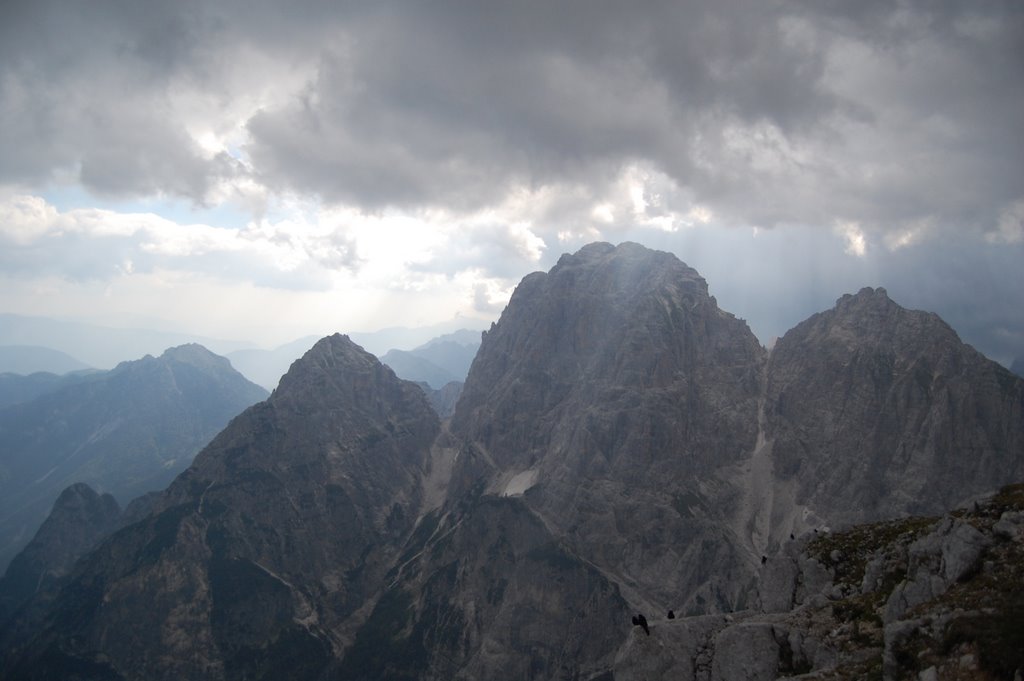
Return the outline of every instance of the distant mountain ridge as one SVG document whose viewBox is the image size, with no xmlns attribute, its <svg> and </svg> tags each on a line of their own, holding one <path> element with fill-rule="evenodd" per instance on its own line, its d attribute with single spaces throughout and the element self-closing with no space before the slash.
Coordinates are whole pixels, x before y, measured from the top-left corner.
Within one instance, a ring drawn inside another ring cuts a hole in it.
<svg viewBox="0 0 1024 681">
<path fill-rule="evenodd" d="M 761 668 L 795 674 L 813 657 L 812 638 L 777 639 L 772 624 L 729 628 L 729 613 L 792 597 L 793 584 L 761 581 L 767 566 L 782 562 L 791 546 L 842 524 L 947 510 L 948 500 L 969 498 L 1024 478 L 1024 381 L 974 351 L 933 314 L 900 308 L 882 289 L 864 289 L 795 327 L 766 351 L 743 322 L 719 307 L 700 274 L 671 255 L 632 244 L 592 244 L 521 281 L 499 321 L 485 333 L 450 422 L 435 415 L 424 393 L 344 336 L 323 338 L 288 370 L 272 396 L 236 417 L 154 503 L 152 513 L 116 533 L 76 565 L 55 601 L 37 600 L 0 629 L 0 652 L 7 679 L 60 679 L 73 669 L 103 679 L 193 678 L 522 679 L 598 679 L 666 678 L 690 664 L 709 678 L 738 678 L 747 659 L 724 651 L 748 633 L 769 652 L 756 659 Z M 688 637 L 721 633 L 721 654 L 690 658 L 702 649 Z M 669 610 L 698 617 L 670 630 L 654 621 Z M 648 638 L 634 623 L 646 612 L 660 634 Z M 810 590 L 818 568 L 805 560 L 800 585 Z"/>
<path fill-rule="evenodd" d="M 0 374 L 9 373 L 25 375 L 41 372 L 46 372 L 61 375 L 71 372 L 90 369 L 91 367 L 66 353 L 40 346 L 16 345 L 5 345 L 0 347 Z"/>
<path fill-rule="evenodd" d="M 143 493 L 164 487 L 227 422 L 244 408 L 266 396 L 266 392 L 233 370 L 227 360 L 195 344 L 168 349 L 162 355 L 118 364 L 113 370 L 91 374 L 29 401 L 0 409 L 0 566 L 5 567 L 14 554 L 30 540 L 60 492 L 72 482 L 85 482 L 102 492 L 110 492 L 123 503 Z"/>
<path fill-rule="evenodd" d="M 168 348 L 190 343 L 198 343 L 221 354 L 252 345 L 244 342 L 209 338 L 197 335 L 148 329 L 107 327 L 97 324 L 6 313 L 0 313 L 0 345 L 17 345 L 44 346 L 67 354 L 93 367 L 100 369 L 110 369 L 127 357 L 139 357 L 149 354 L 158 355 Z"/>
<path fill-rule="evenodd" d="M 287 371 L 290 365 L 315 343 L 318 339 L 314 337 L 304 337 L 270 350 L 249 348 L 234 351 L 225 355 L 236 369 L 250 380 L 271 392 L 275 389 L 280 379 Z"/>
<path fill-rule="evenodd" d="M 411 350 L 391 349 L 381 356 L 382 361 L 389 366 L 403 379 L 428 384 L 434 389 L 439 389 L 450 382 L 464 380 L 479 343 L 479 331 L 460 330 L 433 338 Z M 294 361 L 301 357 L 318 339 L 314 337 L 305 337 L 271 350 L 253 349 L 242 349 L 227 354 L 234 367 L 251 380 L 272 391 Z M 392 332 L 382 331 L 379 335 L 386 340 L 392 338 Z M 393 332 L 404 331 L 406 335 L 414 334 L 414 329 L 392 330 Z M 376 338 L 376 333 L 352 335 Z"/>
<path fill-rule="evenodd" d="M 86 380 L 99 370 L 84 370 L 61 375 L 45 372 L 38 372 L 26 375 L 11 373 L 0 374 L 0 409 L 17 404 L 31 401 L 45 394 L 54 392 L 66 386 Z"/>
<path fill-rule="evenodd" d="M 432 339 L 426 343 L 408 351 L 392 349 L 382 356 L 381 361 L 393 369 L 399 377 L 410 381 L 427 383 L 433 390 L 439 390 L 448 384 L 454 382 L 464 382 L 480 344 L 480 333 L 465 329 L 461 330 Z"/>
</svg>

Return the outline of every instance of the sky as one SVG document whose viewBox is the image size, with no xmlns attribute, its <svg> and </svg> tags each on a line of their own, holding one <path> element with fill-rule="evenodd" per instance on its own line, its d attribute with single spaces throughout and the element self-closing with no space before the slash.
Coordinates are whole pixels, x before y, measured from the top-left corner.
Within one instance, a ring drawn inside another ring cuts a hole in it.
<svg viewBox="0 0 1024 681">
<path fill-rule="evenodd" d="M 169 329 L 272 346 L 306 335 L 447 323 L 482 329 L 497 318 L 519 279 L 592 241 L 632 241 L 674 253 L 704 276 L 722 308 L 746 320 L 764 343 L 862 286 L 884 286 L 897 303 L 938 313 L 975 347 L 1004 364 L 1024 354 L 1024 9 L 1019 1 L 750 0 L 680 1 L 359 2 L 239 0 L 7 0 L 0 4 L 0 312 Z"/>
</svg>

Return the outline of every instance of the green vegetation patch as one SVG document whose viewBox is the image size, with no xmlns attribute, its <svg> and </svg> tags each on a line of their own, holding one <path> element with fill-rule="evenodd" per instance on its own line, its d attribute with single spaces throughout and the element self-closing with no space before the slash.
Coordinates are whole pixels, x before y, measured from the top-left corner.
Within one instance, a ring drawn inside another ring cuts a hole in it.
<svg viewBox="0 0 1024 681">
<path fill-rule="evenodd" d="M 1018 541 L 1002 540 L 988 548 L 980 558 L 981 568 L 962 582 L 954 584 L 941 596 L 912 610 L 910 616 L 927 617 L 931 614 L 947 614 L 945 624 L 929 636 L 922 633 L 903 644 L 902 649 L 908 660 L 938 665 L 965 652 L 976 653 L 980 669 L 994 678 L 1012 678 L 1016 670 L 1024 667 L 1024 546 Z M 1024 510 L 1024 484 L 1014 484 L 1004 488 L 988 502 L 959 514 L 967 521 L 987 531 L 1004 512 Z"/>
<path fill-rule="evenodd" d="M 1024 483 L 1017 483 L 1003 487 L 987 506 L 992 508 L 996 517 L 1006 511 L 1019 511 L 1024 510 Z"/>
<path fill-rule="evenodd" d="M 937 517 L 912 517 L 857 526 L 844 531 L 820 535 L 809 542 L 806 552 L 835 573 L 836 584 L 859 586 L 863 579 L 867 563 L 875 553 L 893 544 L 908 544 L 923 535 L 935 525 Z M 833 559 L 833 552 L 838 553 Z"/>
<path fill-rule="evenodd" d="M 981 667 L 998 678 L 1013 678 L 1015 669 L 1024 669 L 1024 547 L 1018 542 L 1003 542 L 991 548 L 982 558 L 989 566 L 968 580 L 954 585 L 939 600 L 942 605 L 962 614 L 953 618 L 946 628 L 941 648 L 945 654 L 962 645 L 976 646 Z"/>
</svg>

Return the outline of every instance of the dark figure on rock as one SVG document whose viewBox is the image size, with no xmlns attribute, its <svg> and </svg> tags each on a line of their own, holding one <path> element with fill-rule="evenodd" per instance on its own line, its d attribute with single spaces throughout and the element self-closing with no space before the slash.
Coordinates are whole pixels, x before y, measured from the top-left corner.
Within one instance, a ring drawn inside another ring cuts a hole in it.
<svg viewBox="0 0 1024 681">
<path fill-rule="evenodd" d="M 632 617 L 632 622 L 634 626 L 638 626 L 642 627 L 645 633 L 649 636 L 650 634 L 648 623 L 645 616 L 642 614 Z"/>
</svg>

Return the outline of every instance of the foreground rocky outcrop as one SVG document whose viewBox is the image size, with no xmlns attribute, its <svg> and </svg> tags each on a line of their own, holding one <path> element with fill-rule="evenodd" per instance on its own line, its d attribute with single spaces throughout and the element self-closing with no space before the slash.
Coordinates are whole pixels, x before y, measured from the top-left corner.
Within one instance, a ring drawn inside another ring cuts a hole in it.
<svg viewBox="0 0 1024 681">
<path fill-rule="evenodd" d="M 652 622 L 650 638 L 634 633 L 617 655 L 614 679 L 771 679 L 795 677 L 810 679 L 1012 679 L 1024 671 L 1024 525 L 1024 483 L 1005 488 L 996 495 L 942 517 L 915 517 L 860 526 L 792 542 L 766 565 L 760 582 L 761 608 L 746 612 Z"/>
<path fill-rule="evenodd" d="M 74 671 L 87 678 L 346 679 L 513 679 L 746 678 L 903 670 L 901 625 L 978 574 L 996 574 L 1015 516 L 970 510 L 941 523 L 905 519 L 1024 478 L 1024 382 L 974 352 L 932 314 L 901 309 L 880 289 L 866 289 L 795 328 L 768 353 L 740 320 L 719 308 L 700 275 L 674 257 L 632 244 L 594 244 L 523 280 L 500 319 L 485 335 L 450 421 L 441 421 L 420 386 L 402 380 L 344 336 L 325 338 L 293 365 L 271 397 L 236 418 L 156 500 L 148 514 L 116 532 L 76 565 L 50 604 L 32 600 L 0 632 L 1 678 L 58 679 Z M 841 534 L 827 528 L 894 517 L 905 520 Z"/>
</svg>

